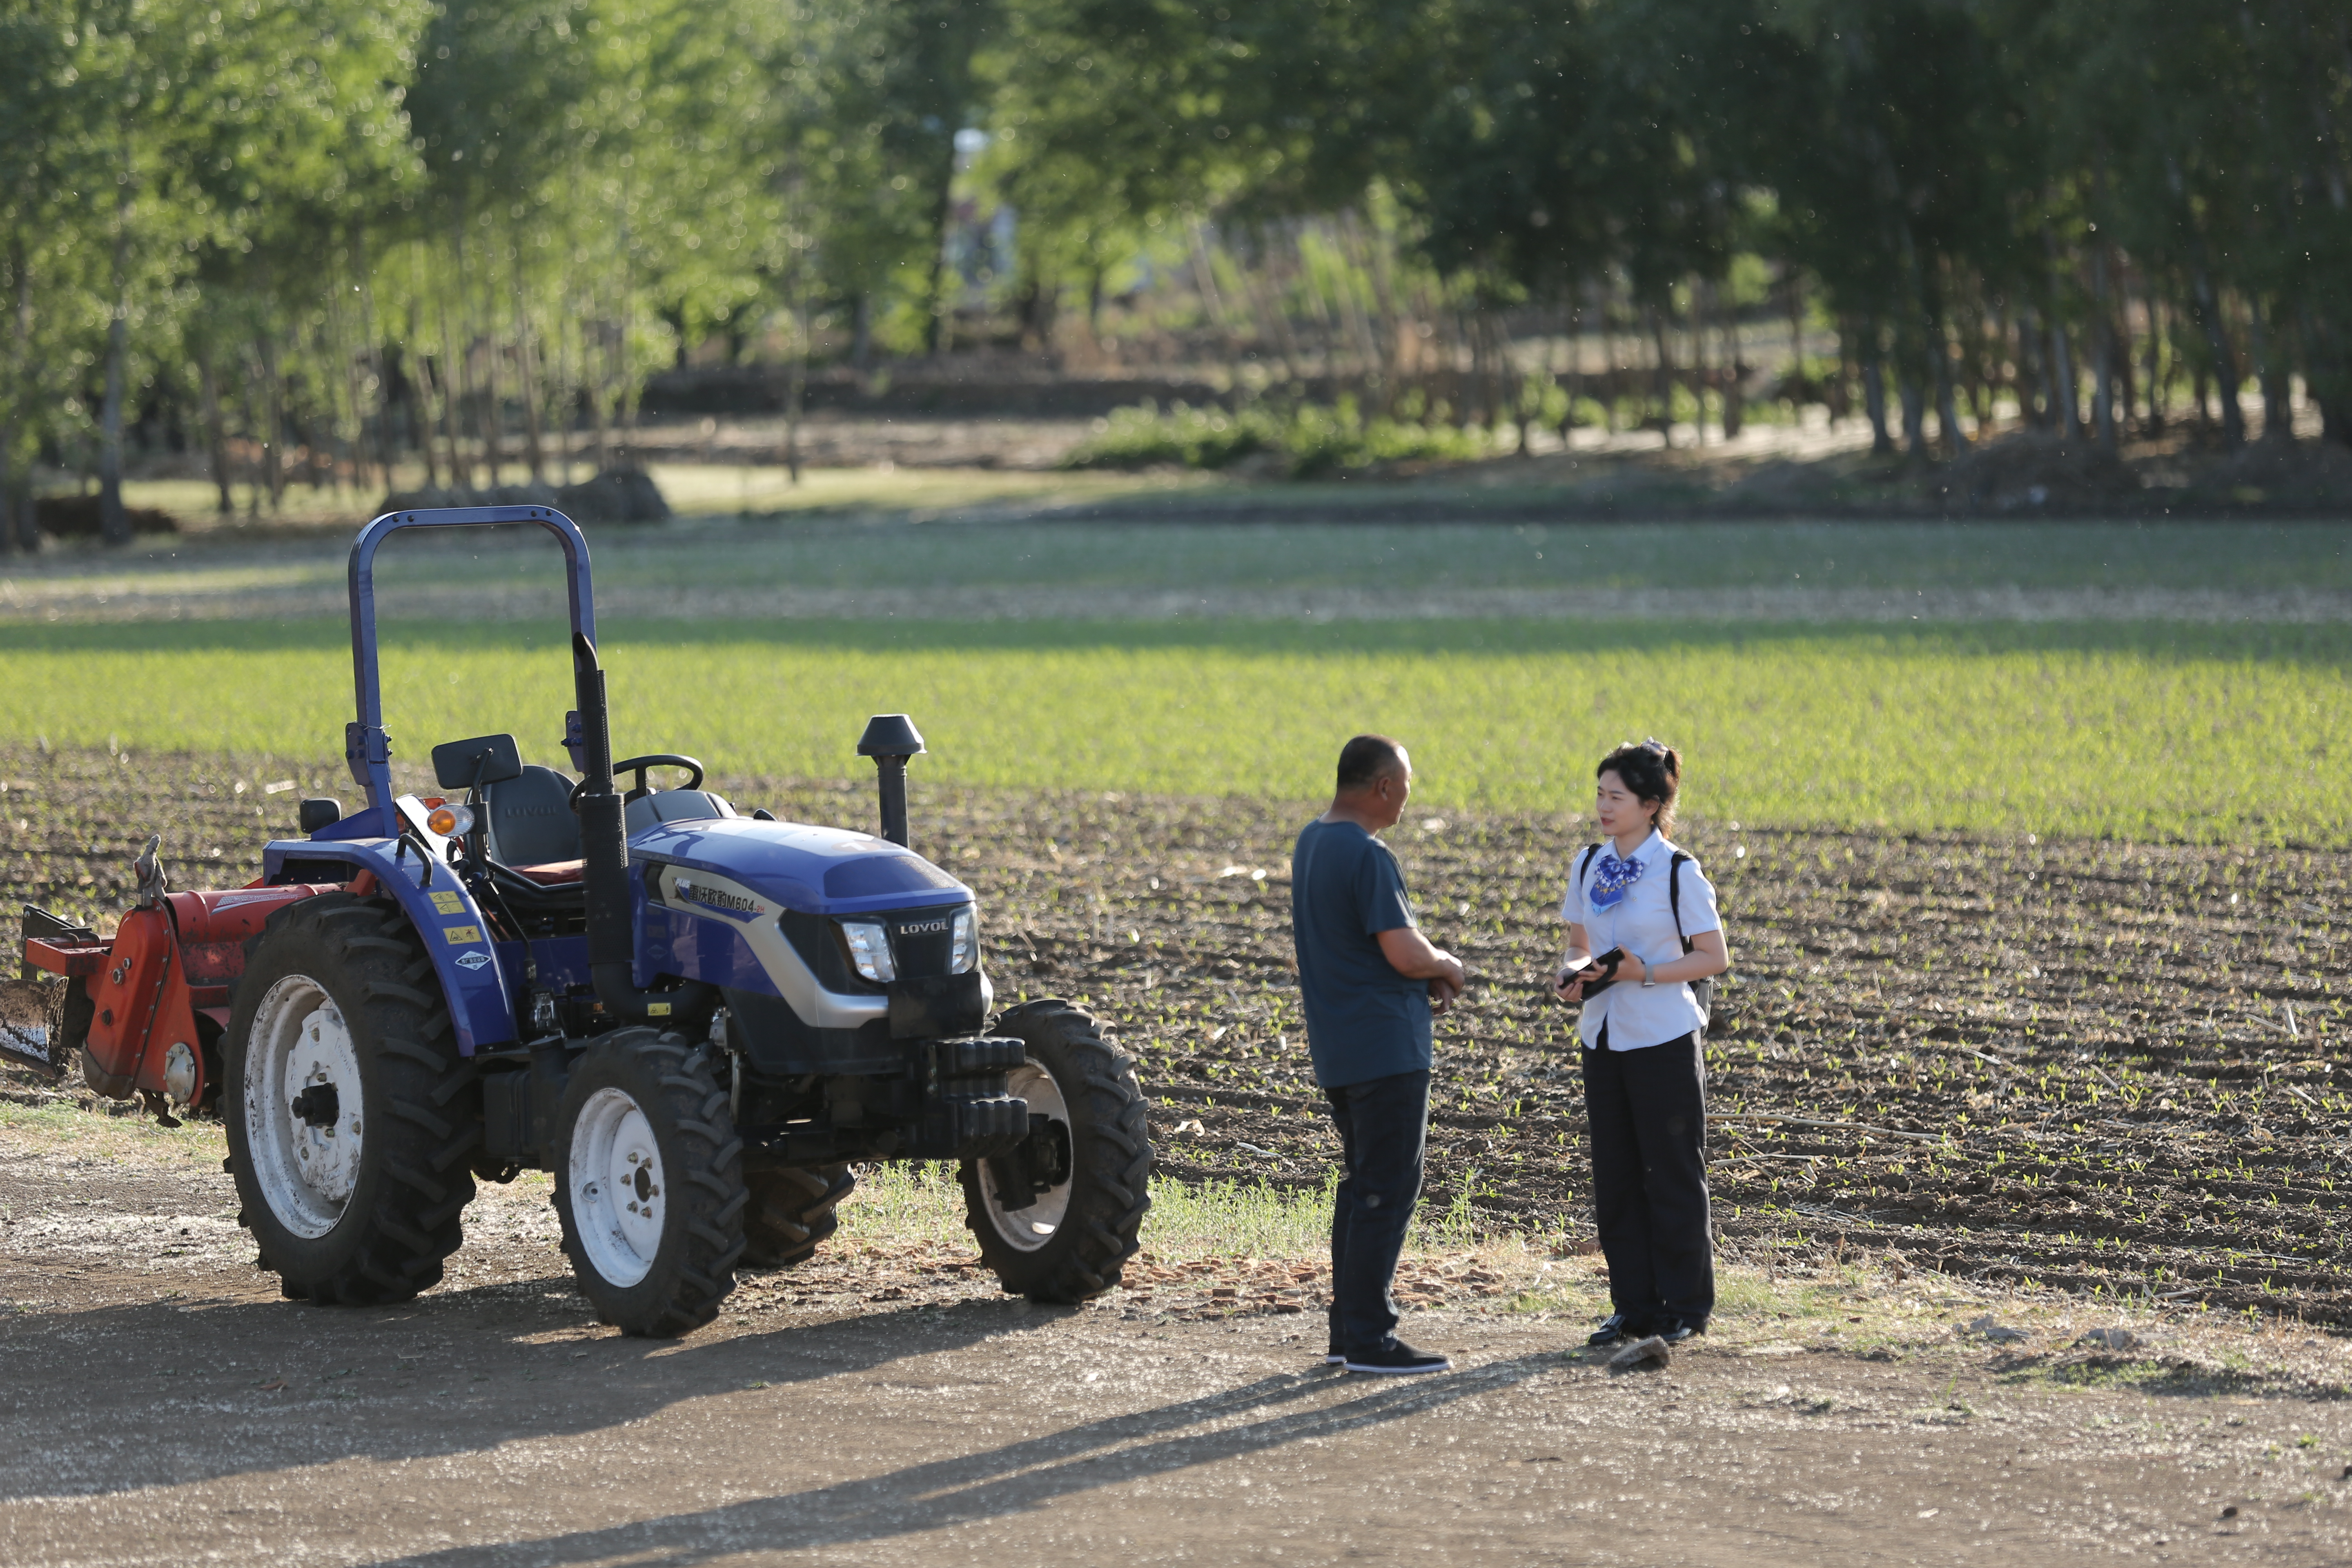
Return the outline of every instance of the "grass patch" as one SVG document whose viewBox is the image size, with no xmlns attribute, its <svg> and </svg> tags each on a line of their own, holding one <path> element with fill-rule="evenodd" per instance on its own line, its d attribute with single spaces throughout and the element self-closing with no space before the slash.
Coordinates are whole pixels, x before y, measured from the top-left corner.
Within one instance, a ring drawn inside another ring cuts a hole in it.
<svg viewBox="0 0 2352 1568">
<path fill-rule="evenodd" d="M 2344 844 L 2352 833 L 2352 782 L 2338 756 L 2352 741 L 2352 626 L 2005 626 L 1916 629 L 1490 621 L 1376 624 L 744 624 L 652 621 L 605 627 L 619 750 L 683 749 L 725 772 L 815 778 L 863 776 L 851 747 L 869 713 L 909 711 L 930 742 L 917 779 L 993 788 L 1051 787 L 1313 801 L 1328 792 L 1328 760 L 1349 732 L 1382 729 L 1410 742 L 1427 805 L 1575 812 L 1587 800 L 1591 760 L 1624 737 L 1658 733 L 1686 751 L 1685 808 L 1716 819 L 1787 825 Z M 150 623 L 126 626 L 0 626 L 0 732 L 64 746 L 312 759 L 332 754 L 351 704 L 346 644 L 334 624 Z M 384 653 L 388 721 L 403 759 L 452 736 L 510 730 L 531 759 L 552 760 L 571 680 L 551 626 L 407 626 Z"/>
<path fill-rule="evenodd" d="M 84 1110 L 75 1101 L 50 1100 L 36 1105 L 0 1100 L 0 1133 L 7 1133 L 13 1142 L 58 1152 L 110 1158 L 208 1159 L 215 1164 L 226 1152 L 225 1130 L 216 1120 L 187 1121 L 176 1128 L 164 1128 L 131 1102 L 99 1101 L 96 1112 Z"/>
<path fill-rule="evenodd" d="M 1482 505 L 1540 501 L 1541 490 L 1325 483 L 1285 486 L 1276 496 L 1218 480 L 1091 474 L 1051 476 L 856 471 L 814 476 L 787 512 L 749 521 L 684 520 L 668 525 L 591 530 L 599 588 L 1018 588 L 1275 589 L 1874 589 L 1891 595 L 1956 589 L 2252 591 L 2352 588 L 2352 528 L 2328 524 L 1906 522 L 1808 521 L 1567 524 L 1478 522 Z M 273 540 L 261 548 L 169 539 L 111 552 L 81 547 L 0 562 L 0 579 L 82 586 L 90 597 L 135 581 L 152 592 L 341 584 L 348 531 Z M 402 535 L 378 558 L 380 584 L 431 584 L 460 570 L 467 583 L 561 588 L 556 554 L 536 530 L 459 536 Z M 1045 496 L 1059 503 L 1150 500 L 1150 522 L 903 522 L 933 509 Z M 1423 506 L 1458 500 L 1461 520 L 1440 526 L 1347 521 L 1347 513 L 1403 500 Z M 695 483 L 721 490 L 742 482 L 730 469 L 692 470 Z M 1215 521 L 1226 507 L 1249 508 L 1252 521 Z M 1277 499 L 1300 520 L 1264 521 Z"/>
<path fill-rule="evenodd" d="M 1328 1255 L 1335 1176 L 1319 1190 L 1227 1182 L 1192 1184 L 1156 1179 L 1150 1185 L 1152 1205 L 1142 1232 L 1143 1246 L 1156 1258 L 1178 1259 L 1217 1257 L 1315 1258 Z M 841 1205 L 842 1234 L 855 1239 L 972 1248 L 961 1185 L 951 1164 L 922 1163 L 872 1166 L 862 1172 L 856 1191 Z M 1478 1245 L 1482 1226 L 1465 1198 L 1450 1203 L 1424 1201 L 1407 1237 L 1407 1250 L 1415 1253 L 1455 1252 Z"/>
</svg>

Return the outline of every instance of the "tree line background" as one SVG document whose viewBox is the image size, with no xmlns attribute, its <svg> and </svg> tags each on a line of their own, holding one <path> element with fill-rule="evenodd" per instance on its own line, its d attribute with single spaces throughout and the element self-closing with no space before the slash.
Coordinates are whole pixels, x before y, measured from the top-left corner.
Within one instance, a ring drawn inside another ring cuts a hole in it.
<svg viewBox="0 0 2352 1568">
<path fill-rule="evenodd" d="M 1286 384 L 1410 418 L 1506 426 L 1702 415 L 1735 434 L 1756 389 L 1743 354 L 1760 323 L 1788 322 L 1791 352 L 1773 395 L 1861 413 L 1882 447 L 1952 456 L 1999 413 L 2099 446 L 2188 420 L 2220 443 L 2289 438 L 2298 388 L 2336 443 L 2352 436 L 2352 12 L 2336 0 L 14 0 L 0 15 L 0 540 L 28 543 L 37 467 L 93 473 L 107 538 L 130 536 L 119 492 L 127 452 L 196 451 L 229 509 L 236 472 L 259 503 L 290 482 L 383 483 L 395 462 L 457 487 L 622 463 L 646 376 L 692 353 L 766 360 L 795 406 L 811 368 L 944 352 L 974 340 L 1100 352 L 1106 304 L 1153 280 L 1181 289 L 1168 341 L 1233 367 L 1237 392 Z"/>
</svg>

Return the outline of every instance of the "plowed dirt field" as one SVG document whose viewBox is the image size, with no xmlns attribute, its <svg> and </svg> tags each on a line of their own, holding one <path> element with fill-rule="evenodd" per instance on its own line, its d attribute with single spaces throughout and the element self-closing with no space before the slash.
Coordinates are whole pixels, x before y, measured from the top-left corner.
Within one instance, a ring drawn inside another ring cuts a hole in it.
<svg viewBox="0 0 2352 1568">
<path fill-rule="evenodd" d="M 1760 1264 L 1864 1258 L 1985 1281 L 2352 1323 L 2352 1262 L 2337 1183 L 2347 1101 L 2336 1046 L 2346 997 L 2340 936 L 2346 857 L 2310 850 L 1803 832 L 1699 820 L 1679 836 L 1721 888 L 1736 963 L 1709 1044 L 1717 1226 L 1727 1255 Z M 915 843 L 979 890 L 999 997 L 1064 994 L 1109 1016 L 1144 1065 L 1163 1178 L 1320 1186 L 1336 1152 L 1307 1066 L 1289 952 L 1286 851 L 1311 803 L 939 792 L 917 783 Z M 1472 965 L 1473 991 L 1441 1029 L 1430 1204 L 1493 1228 L 1559 1235 L 1565 1250 L 1587 1235 L 1580 1092 L 1567 1018 L 1547 994 L 1565 862 L 1590 836 L 1571 818 L 1414 813 L 1392 833 L 1431 934 Z M 256 875 L 262 841 L 287 833 L 299 794 L 352 792 L 320 765 L 287 777 L 220 758 L 0 752 L 0 895 L 17 903 L 104 918 L 128 900 L 131 854 L 159 828 L 179 887 L 235 886 Z M 736 778 L 719 787 L 787 817 L 868 826 L 867 789 Z M 11 1093 L 34 1093 L 31 1076 L 8 1070 Z"/>
</svg>

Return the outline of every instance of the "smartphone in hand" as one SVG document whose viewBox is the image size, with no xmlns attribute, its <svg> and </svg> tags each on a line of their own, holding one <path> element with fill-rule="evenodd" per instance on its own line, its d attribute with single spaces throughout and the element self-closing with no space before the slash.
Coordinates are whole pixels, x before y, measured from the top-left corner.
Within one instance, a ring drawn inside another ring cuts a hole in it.
<svg viewBox="0 0 2352 1568">
<path fill-rule="evenodd" d="M 1559 989 L 1564 993 L 1569 985 L 1581 982 L 1582 987 L 1580 999 L 1588 999 L 1613 983 L 1616 970 L 1624 959 L 1625 954 L 1621 945 L 1601 954 L 1589 957 L 1586 962 L 1569 970 L 1559 980 Z"/>
</svg>

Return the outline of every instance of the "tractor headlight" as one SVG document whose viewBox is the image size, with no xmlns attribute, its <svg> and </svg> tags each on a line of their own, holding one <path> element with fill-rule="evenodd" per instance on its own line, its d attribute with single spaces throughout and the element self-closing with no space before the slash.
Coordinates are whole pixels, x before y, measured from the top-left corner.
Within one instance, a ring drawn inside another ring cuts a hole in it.
<svg viewBox="0 0 2352 1568">
<path fill-rule="evenodd" d="M 968 906 L 958 910 L 953 918 L 949 969 L 950 974 L 969 972 L 977 966 L 977 910 Z"/>
<path fill-rule="evenodd" d="M 870 981 L 886 984 L 898 978 L 885 927 L 876 922 L 843 921 L 840 927 L 858 974 Z"/>
</svg>

